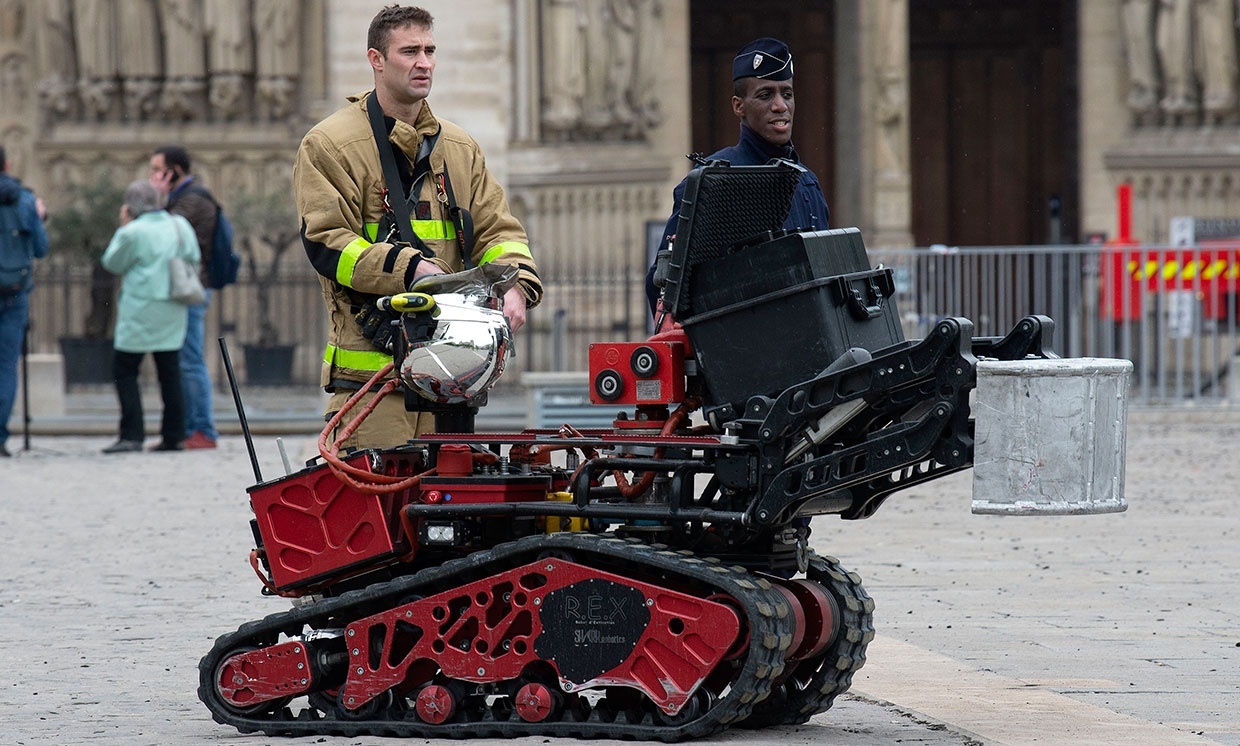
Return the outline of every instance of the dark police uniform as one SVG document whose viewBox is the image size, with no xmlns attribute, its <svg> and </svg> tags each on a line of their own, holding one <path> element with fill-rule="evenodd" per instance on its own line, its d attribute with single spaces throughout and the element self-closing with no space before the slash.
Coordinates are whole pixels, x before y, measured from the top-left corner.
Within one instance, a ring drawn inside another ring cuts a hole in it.
<svg viewBox="0 0 1240 746">
<path fill-rule="evenodd" d="M 734 80 L 749 76 L 773 80 L 786 80 L 792 77 L 791 55 L 786 45 L 773 39 L 761 38 L 745 46 L 734 60 Z M 793 197 L 791 209 L 783 227 L 788 230 L 807 231 L 824 230 L 828 228 L 829 212 L 818 178 L 807 169 L 803 173 Z M 740 127 L 740 137 L 737 145 L 724 148 L 710 155 L 706 160 L 724 160 L 735 166 L 764 165 L 775 157 L 799 163 L 799 158 L 791 144 L 782 146 L 769 143 L 742 123 Z M 683 179 L 674 191 L 674 209 L 668 221 L 659 248 L 666 248 L 669 240 L 677 229 L 685 186 Z M 654 265 L 647 272 L 646 289 L 652 316 L 655 312 L 659 291 L 654 284 Z"/>
</svg>

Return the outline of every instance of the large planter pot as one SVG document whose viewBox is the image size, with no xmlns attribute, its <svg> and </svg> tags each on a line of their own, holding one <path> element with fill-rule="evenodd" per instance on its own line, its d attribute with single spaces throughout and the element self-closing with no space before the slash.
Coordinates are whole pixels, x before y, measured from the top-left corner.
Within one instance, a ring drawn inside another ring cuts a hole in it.
<svg viewBox="0 0 1240 746">
<path fill-rule="evenodd" d="M 243 349 L 245 357 L 246 379 L 250 385 L 284 385 L 292 382 L 292 367 L 295 345 L 288 344 L 259 346 L 261 345 L 244 344 Z"/>
<path fill-rule="evenodd" d="M 112 370 L 113 347 L 111 338 L 83 337 L 60 337 L 59 342 L 64 362 L 64 376 L 66 386 L 78 384 L 105 384 L 113 382 Z"/>
</svg>

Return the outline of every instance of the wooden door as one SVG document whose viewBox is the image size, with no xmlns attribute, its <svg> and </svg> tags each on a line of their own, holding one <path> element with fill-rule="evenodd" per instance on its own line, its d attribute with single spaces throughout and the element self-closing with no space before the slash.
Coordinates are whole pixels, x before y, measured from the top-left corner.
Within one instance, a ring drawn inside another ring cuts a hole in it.
<svg viewBox="0 0 1240 746">
<path fill-rule="evenodd" d="M 830 206 L 834 182 L 834 149 L 835 127 L 832 111 L 834 85 L 833 0 L 766 0 L 759 2 L 732 0 L 692 0 L 690 8 L 692 150 L 708 154 L 737 142 L 739 123 L 731 108 L 733 58 L 742 46 L 755 38 L 770 36 L 787 42 L 793 54 L 796 109 L 794 117 L 793 142 L 804 164 L 817 174 Z"/>
<path fill-rule="evenodd" d="M 1063 240 L 1075 240 L 1078 225 L 1076 159 L 1075 0 L 910 0 L 910 140 L 914 242 L 918 245 L 1016 245 L 1045 243 L 1051 234 L 1052 200 L 1060 202 Z"/>
</svg>

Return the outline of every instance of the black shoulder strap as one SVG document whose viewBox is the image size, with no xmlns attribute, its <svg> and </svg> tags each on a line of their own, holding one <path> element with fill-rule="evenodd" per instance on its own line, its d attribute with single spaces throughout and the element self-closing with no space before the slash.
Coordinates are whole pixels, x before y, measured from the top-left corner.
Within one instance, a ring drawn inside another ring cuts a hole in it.
<svg viewBox="0 0 1240 746">
<path fill-rule="evenodd" d="M 424 136 L 420 144 L 417 158 L 413 171 L 407 201 L 409 205 L 416 205 L 422 181 L 431 173 L 430 155 L 437 141 L 439 132 L 430 135 Z"/>
<path fill-rule="evenodd" d="M 414 246 L 418 246 L 418 240 L 412 229 L 411 216 L 396 162 L 383 120 L 383 113 L 373 90 L 367 97 L 367 109 L 389 194 L 388 204 L 394 212 L 397 228 L 402 240 Z"/>
<path fill-rule="evenodd" d="M 472 215 L 457 204 L 451 184 L 448 170 L 445 163 L 443 181 L 444 195 L 447 201 L 449 215 L 453 221 L 457 236 L 457 243 L 464 267 L 468 269 L 472 268 L 472 250 L 474 238 Z"/>
</svg>

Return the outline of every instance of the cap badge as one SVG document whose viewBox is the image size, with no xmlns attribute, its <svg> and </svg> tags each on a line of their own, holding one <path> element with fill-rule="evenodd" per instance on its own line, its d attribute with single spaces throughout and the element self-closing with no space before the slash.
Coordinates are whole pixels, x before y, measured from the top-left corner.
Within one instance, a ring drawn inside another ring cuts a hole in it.
<svg viewBox="0 0 1240 746">
<path fill-rule="evenodd" d="M 755 53 L 753 60 L 753 69 L 758 69 L 761 65 L 764 60 L 764 56 L 760 53 Z"/>
</svg>

